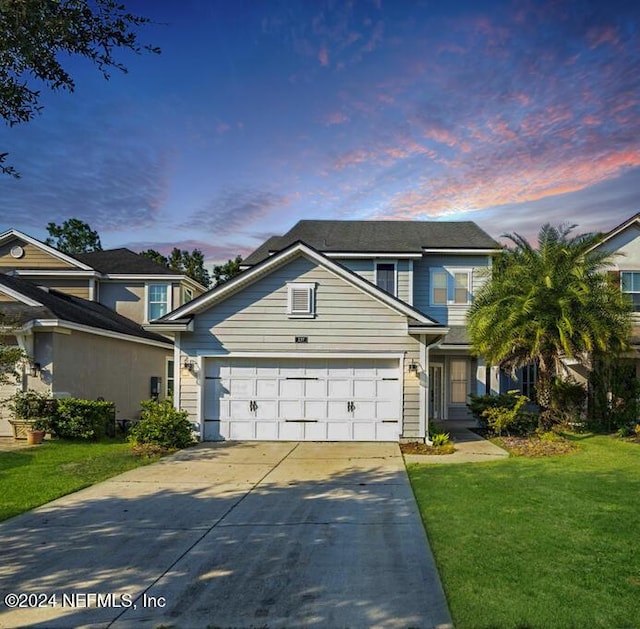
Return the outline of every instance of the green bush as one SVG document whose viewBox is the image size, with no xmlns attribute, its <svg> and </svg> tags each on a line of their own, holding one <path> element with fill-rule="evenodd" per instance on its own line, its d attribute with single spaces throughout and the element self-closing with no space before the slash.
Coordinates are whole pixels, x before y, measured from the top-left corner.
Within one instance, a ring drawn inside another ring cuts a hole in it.
<svg viewBox="0 0 640 629">
<path fill-rule="evenodd" d="M 584 386 L 571 379 L 564 380 L 556 378 L 552 384 L 551 393 L 551 410 L 553 418 L 561 425 L 581 424 L 583 420 L 587 392 Z"/>
<path fill-rule="evenodd" d="M 51 419 L 50 430 L 58 437 L 64 439 L 74 439 L 97 440 L 103 437 L 110 432 L 115 420 L 115 407 L 113 402 L 88 400 L 72 398 L 63 398 L 58 400 L 57 411 Z"/>
<path fill-rule="evenodd" d="M 19 391 L 10 397 L 7 405 L 15 419 L 27 421 L 38 420 L 40 423 L 50 416 L 55 414 L 57 405 L 57 400 L 51 397 L 48 392 L 40 392 L 30 389 L 26 391 Z"/>
<path fill-rule="evenodd" d="M 147 444 L 152 444 L 166 448 L 184 448 L 194 444 L 195 440 L 192 425 L 188 418 L 188 413 L 174 408 L 171 401 L 166 399 L 158 401 L 150 400 L 142 402 L 141 420 L 129 430 L 129 439 L 134 445 Z"/>
<path fill-rule="evenodd" d="M 472 415 L 477 421 L 480 428 L 485 431 L 489 431 L 490 428 L 487 421 L 487 417 L 483 414 L 487 409 L 496 408 L 512 409 L 515 405 L 517 401 L 516 397 L 512 393 L 514 392 L 510 392 L 506 394 L 494 395 L 469 395 L 471 401 L 467 405 Z"/>
<path fill-rule="evenodd" d="M 486 423 L 488 432 L 495 435 L 500 436 L 504 434 L 511 436 L 522 436 L 530 434 L 534 431 L 538 423 L 538 415 L 533 413 L 522 410 L 530 400 L 526 396 L 517 394 L 517 392 L 510 392 L 506 397 L 512 398 L 503 406 L 490 406 L 483 411 L 482 416 Z M 495 396 L 504 398 L 506 396 Z"/>
<path fill-rule="evenodd" d="M 430 436 L 432 442 L 434 447 L 438 447 L 446 445 L 450 440 L 450 434 L 443 432 L 436 432 Z"/>
</svg>

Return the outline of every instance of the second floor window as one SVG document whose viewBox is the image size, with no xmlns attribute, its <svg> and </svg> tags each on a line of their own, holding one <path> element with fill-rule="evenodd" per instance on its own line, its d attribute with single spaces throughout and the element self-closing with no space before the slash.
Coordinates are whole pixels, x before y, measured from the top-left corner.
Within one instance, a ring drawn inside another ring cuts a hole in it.
<svg viewBox="0 0 640 629">
<path fill-rule="evenodd" d="M 148 307 L 147 312 L 148 320 L 152 321 L 161 317 L 169 312 L 169 286 L 166 284 L 149 284 L 148 289 Z"/>
<path fill-rule="evenodd" d="M 466 305 L 471 303 L 471 280 L 472 274 L 470 270 L 466 269 L 449 269 L 442 268 L 438 269 L 432 269 L 430 274 L 431 286 L 431 297 L 430 301 L 431 305 Z"/>
<path fill-rule="evenodd" d="M 640 312 L 640 272 L 621 271 L 621 286 L 622 292 L 628 294 L 632 301 L 635 312 Z"/>
<path fill-rule="evenodd" d="M 396 295 L 395 284 L 395 263 L 376 263 L 376 285 L 385 291 L 395 296 Z"/>
</svg>

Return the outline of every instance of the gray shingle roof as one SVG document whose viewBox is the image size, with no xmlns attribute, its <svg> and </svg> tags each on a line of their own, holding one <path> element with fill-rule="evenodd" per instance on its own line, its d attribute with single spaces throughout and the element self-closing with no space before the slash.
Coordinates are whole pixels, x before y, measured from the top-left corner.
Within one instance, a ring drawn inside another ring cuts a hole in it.
<svg viewBox="0 0 640 629">
<path fill-rule="evenodd" d="M 73 257 L 85 264 L 90 266 L 101 273 L 110 274 L 153 274 L 176 275 L 176 272 L 163 265 L 159 264 L 148 258 L 125 248 L 114 249 L 80 254 L 74 254 Z"/>
<path fill-rule="evenodd" d="M 0 303 L 0 312 L 7 316 L 11 322 L 24 323 L 35 318 L 57 319 L 119 333 L 171 344 L 168 339 L 153 332 L 149 332 L 133 321 L 120 315 L 103 305 L 76 297 L 54 290 L 45 291 L 29 281 L 21 278 L 0 274 L 0 284 L 42 304 L 42 306 L 30 306 L 22 303 L 6 302 Z"/>
<path fill-rule="evenodd" d="M 421 253 L 423 248 L 498 249 L 500 245 L 473 222 L 399 221 L 351 221 L 323 220 L 301 220 L 283 236 L 270 238 L 244 260 L 243 265 L 251 266 L 268 257 L 269 253 L 283 249 L 296 241 L 301 241 L 324 253 L 352 252 L 357 253 Z"/>
</svg>

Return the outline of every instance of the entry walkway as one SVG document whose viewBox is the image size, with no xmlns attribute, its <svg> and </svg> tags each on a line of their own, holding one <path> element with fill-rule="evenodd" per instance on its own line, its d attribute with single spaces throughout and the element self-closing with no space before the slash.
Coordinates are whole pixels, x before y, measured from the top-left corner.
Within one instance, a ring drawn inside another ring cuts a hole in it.
<svg viewBox="0 0 640 629">
<path fill-rule="evenodd" d="M 473 422 L 452 422 L 444 427 L 445 431 L 449 433 L 456 449 L 452 455 L 426 455 L 404 454 L 406 463 L 435 464 L 449 464 L 500 460 L 508 457 L 509 453 L 471 430 L 469 428 L 474 425 Z"/>
</svg>

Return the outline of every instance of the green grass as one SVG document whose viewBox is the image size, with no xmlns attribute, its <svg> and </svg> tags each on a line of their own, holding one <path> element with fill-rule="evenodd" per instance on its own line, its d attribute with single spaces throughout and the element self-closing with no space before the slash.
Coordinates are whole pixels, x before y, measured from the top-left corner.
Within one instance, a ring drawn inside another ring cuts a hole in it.
<svg viewBox="0 0 640 629">
<path fill-rule="evenodd" d="M 456 629 L 511 628 L 527 629 L 640 628 L 640 445 L 602 436 L 572 436 L 581 449 L 575 454 L 532 459 L 517 457 L 498 462 L 460 465 L 409 465 L 409 474 L 444 585 Z"/>
<path fill-rule="evenodd" d="M 98 443 L 59 441 L 46 441 L 40 446 L 12 451 L 0 452 L 0 521 L 26 511 L 60 497 L 146 463 L 150 459 L 143 459 L 133 456 L 130 445 L 117 440 L 104 440 Z"/>
</svg>

